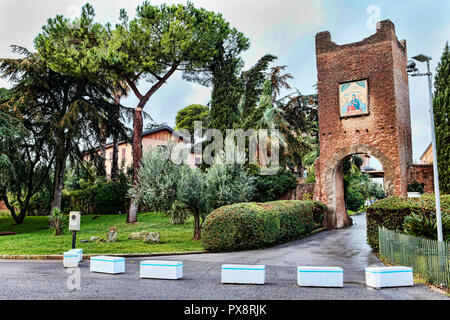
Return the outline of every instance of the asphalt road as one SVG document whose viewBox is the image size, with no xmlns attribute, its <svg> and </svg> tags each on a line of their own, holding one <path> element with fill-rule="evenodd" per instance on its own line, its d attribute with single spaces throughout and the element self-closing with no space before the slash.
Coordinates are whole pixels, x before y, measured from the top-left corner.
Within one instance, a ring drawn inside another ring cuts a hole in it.
<svg viewBox="0 0 450 320">
<path fill-rule="evenodd" d="M 12 299 L 16 300 L 29 299 L 81 299 L 85 300 L 124 299 L 213 300 L 217 299 L 250 300 L 280 299 L 287 300 L 315 300 L 319 299 L 336 300 L 373 300 L 450 299 L 444 295 L 429 289 L 426 285 L 420 284 L 407 288 L 394 288 L 379 290 L 368 288 L 364 285 L 364 267 L 369 266 L 383 265 L 370 251 L 369 247 L 365 242 L 365 216 L 356 216 L 354 220 L 355 226 L 342 230 L 326 231 L 301 240 L 262 250 L 217 254 L 208 254 L 162 257 L 154 257 L 153 260 L 180 260 L 184 262 L 184 278 L 180 280 L 155 280 L 139 278 L 139 263 L 141 259 L 126 259 L 126 273 L 117 275 L 90 273 L 88 260 L 79 264 L 79 289 L 72 288 L 78 283 L 74 280 L 77 274 L 63 268 L 61 261 L 34 261 L 0 260 L 0 299 Z M 339 266 L 344 269 L 344 288 L 302 288 L 296 285 L 296 265 Z M 222 263 L 266 264 L 266 284 L 261 286 L 255 285 L 221 285 L 220 280 L 220 267 Z"/>
</svg>

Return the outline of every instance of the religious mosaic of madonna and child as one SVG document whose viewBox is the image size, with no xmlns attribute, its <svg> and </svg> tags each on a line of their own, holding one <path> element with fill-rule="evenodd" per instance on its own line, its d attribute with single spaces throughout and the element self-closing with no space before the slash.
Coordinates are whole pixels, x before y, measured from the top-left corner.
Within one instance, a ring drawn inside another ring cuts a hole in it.
<svg viewBox="0 0 450 320">
<path fill-rule="evenodd" d="M 365 115 L 369 113 L 368 96 L 368 85 L 367 80 L 360 80 L 362 81 L 357 81 L 345 83 L 339 85 L 340 114 L 341 117 L 347 117 Z"/>
</svg>

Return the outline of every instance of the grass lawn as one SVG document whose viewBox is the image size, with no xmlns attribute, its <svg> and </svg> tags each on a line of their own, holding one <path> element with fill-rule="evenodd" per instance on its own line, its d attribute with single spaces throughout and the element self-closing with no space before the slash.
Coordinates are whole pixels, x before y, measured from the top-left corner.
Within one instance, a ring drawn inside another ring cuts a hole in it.
<svg viewBox="0 0 450 320">
<path fill-rule="evenodd" d="M 189 219 L 185 225 L 178 226 L 172 225 L 170 218 L 166 217 L 161 213 L 140 213 L 136 224 L 126 224 L 126 215 L 101 215 L 93 221 L 93 216 L 85 215 L 81 217 L 81 231 L 77 233 L 77 248 L 82 248 L 85 254 L 108 254 L 174 252 L 180 252 L 204 250 L 200 241 L 193 241 L 193 217 Z M 35 254 L 47 255 L 52 254 L 61 254 L 71 248 L 72 232 L 67 230 L 63 236 L 53 236 L 53 230 L 48 228 L 48 216 L 32 217 L 26 217 L 22 225 L 15 225 L 12 217 L 0 217 L 0 231 L 12 231 L 17 233 L 16 235 L 0 236 L 0 254 L 22 255 Z M 146 244 L 141 240 L 127 240 L 130 233 L 140 231 L 161 232 L 161 244 Z M 118 240 L 113 243 L 80 243 L 79 240 L 86 239 L 97 236 L 106 240 L 106 235 L 110 227 L 115 227 L 118 232 Z"/>
<path fill-rule="evenodd" d="M 348 215 L 350 216 L 356 214 L 362 213 L 365 211 L 362 209 L 358 211 L 353 211 L 349 209 L 347 209 Z"/>
</svg>

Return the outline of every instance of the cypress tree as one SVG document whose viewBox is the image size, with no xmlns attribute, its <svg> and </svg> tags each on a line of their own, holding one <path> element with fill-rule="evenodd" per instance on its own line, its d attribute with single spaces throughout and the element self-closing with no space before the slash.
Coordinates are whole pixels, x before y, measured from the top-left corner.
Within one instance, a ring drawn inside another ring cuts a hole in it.
<svg viewBox="0 0 450 320">
<path fill-rule="evenodd" d="M 449 124 L 450 102 L 450 54 L 448 42 L 447 41 L 440 63 L 438 64 L 437 73 L 435 79 L 435 89 L 433 101 L 434 116 L 436 137 L 436 148 L 437 154 L 440 189 L 441 193 L 450 193 L 450 128 Z"/>
</svg>

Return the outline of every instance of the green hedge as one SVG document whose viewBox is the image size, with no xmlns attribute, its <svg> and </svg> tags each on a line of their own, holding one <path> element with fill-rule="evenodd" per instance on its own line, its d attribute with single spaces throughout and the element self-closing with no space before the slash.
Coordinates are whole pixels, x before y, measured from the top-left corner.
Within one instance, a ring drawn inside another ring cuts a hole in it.
<svg viewBox="0 0 450 320">
<path fill-rule="evenodd" d="M 125 213 L 128 201 L 127 196 L 128 188 L 129 188 L 126 182 L 115 182 L 110 181 L 106 182 L 100 182 L 89 186 L 82 190 L 71 191 L 63 190 L 62 207 L 63 212 L 67 213 L 70 211 L 79 211 L 85 214 L 106 214 Z"/>
<path fill-rule="evenodd" d="M 318 225 L 322 226 L 324 212 L 326 208 L 323 204 L 312 201 L 277 201 L 257 204 L 268 210 L 276 212 L 280 220 L 280 228 L 278 232 L 277 241 L 283 242 L 297 239 L 300 235 L 313 231 Z"/>
<path fill-rule="evenodd" d="M 379 248 L 378 231 L 378 226 L 382 226 L 393 231 L 403 232 L 404 228 L 404 223 L 405 217 L 409 216 L 414 213 L 424 215 L 430 217 L 435 217 L 435 202 L 434 195 L 425 195 L 420 198 L 392 197 L 380 200 L 368 207 L 367 212 L 367 242 L 372 248 L 374 250 L 378 252 Z M 443 212 L 450 212 L 450 195 L 441 195 L 441 206 Z"/>
<path fill-rule="evenodd" d="M 205 249 L 212 251 L 229 251 L 262 248 L 277 242 L 282 242 L 297 239 L 302 235 L 310 232 L 315 228 L 322 225 L 323 218 L 326 208 L 323 204 L 313 201 L 290 201 L 278 201 L 263 203 L 241 203 L 222 207 L 212 212 L 205 220 L 202 230 L 202 239 Z"/>
</svg>

